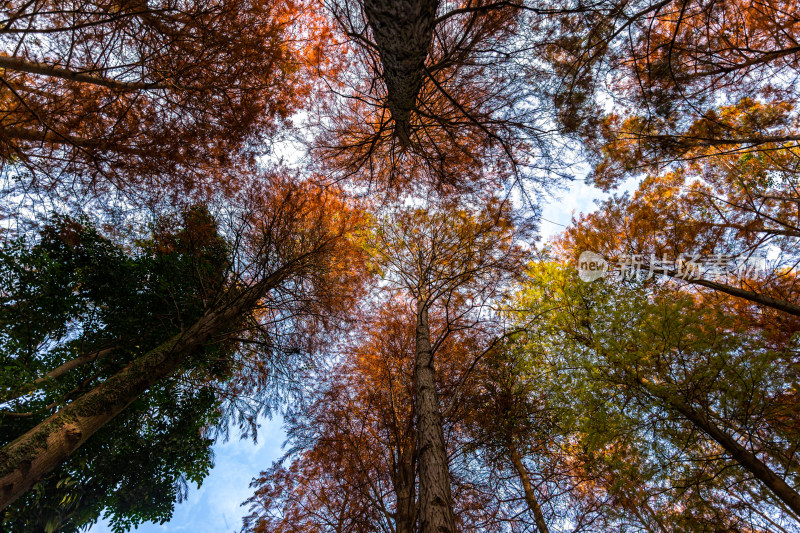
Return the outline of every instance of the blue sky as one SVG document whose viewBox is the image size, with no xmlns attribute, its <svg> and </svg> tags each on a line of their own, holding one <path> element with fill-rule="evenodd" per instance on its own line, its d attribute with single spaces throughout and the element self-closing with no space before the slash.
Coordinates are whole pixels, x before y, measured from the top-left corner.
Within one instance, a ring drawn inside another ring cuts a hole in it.
<svg viewBox="0 0 800 533">
<path fill-rule="evenodd" d="M 268 467 L 283 454 L 281 446 L 285 439 L 285 434 L 281 427 L 282 419 L 277 417 L 270 420 L 263 421 L 259 433 L 258 443 L 254 444 L 251 440 L 240 440 L 234 436 L 226 443 L 217 443 L 214 448 L 215 452 L 215 466 L 200 488 L 192 487 L 185 502 L 177 504 L 172 520 L 165 525 L 143 524 L 135 532 L 140 533 L 186 532 L 199 533 L 229 533 L 239 531 L 242 525 L 241 519 L 247 512 L 247 508 L 240 505 L 252 494 L 249 484 L 253 478 Z M 111 533 L 110 528 L 102 521 L 90 529 L 90 533 Z"/>
<path fill-rule="evenodd" d="M 136 529 L 137 533 L 156 533 L 188 531 L 194 533 L 229 533 L 241 530 L 242 518 L 248 510 L 240 505 L 253 493 L 248 484 L 261 471 L 266 469 L 283 454 L 281 447 L 285 439 L 281 418 L 263 421 L 256 444 L 249 440 L 240 440 L 234 436 L 226 443 L 218 443 L 215 447 L 215 466 L 200 488 L 191 488 L 187 499 L 176 507 L 172 520 L 165 525 L 145 524 Z M 541 236 L 545 239 L 560 231 L 569 224 L 573 213 L 593 211 L 596 207 L 593 201 L 609 196 L 577 179 L 569 188 L 547 203 L 542 214 Z M 107 525 L 102 521 L 90 529 L 90 533 L 111 533 Z"/>
<path fill-rule="evenodd" d="M 608 198 L 609 196 L 593 186 L 586 183 L 578 177 L 566 190 L 554 193 L 551 201 L 545 201 L 540 228 L 540 234 L 543 242 L 550 237 L 559 232 L 569 225 L 573 214 L 592 212 L 596 209 L 595 200 Z"/>
</svg>

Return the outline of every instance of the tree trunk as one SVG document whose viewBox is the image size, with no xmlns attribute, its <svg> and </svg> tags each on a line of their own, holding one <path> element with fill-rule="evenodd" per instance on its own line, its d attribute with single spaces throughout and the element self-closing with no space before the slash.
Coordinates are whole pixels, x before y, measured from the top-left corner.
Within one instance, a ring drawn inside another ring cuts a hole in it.
<svg viewBox="0 0 800 533">
<path fill-rule="evenodd" d="M 403 453 L 400 459 L 395 476 L 394 487 L 397 502 L 396 507 L 395 529 L 396 533 L 412 533 L 415 531 L 416 513 L 415 471 L 416 467 L 416 451 L 413 442 Z"/>
<path fill-rule="evenodd" d="M 432 41 L 439 0 L 364 0 L 364 11 L 375 40 L 383 68 L 383 79 L 387 88 L 387 105 L 395 124 L 395 132 L 401 145 L 405 147 L 410 144 L 410 124 L 411 114 L 416 105 L 416 99 L 425 79 L 425 64 Z"/>
<path fill-rule="evenodd" d="M 451 494 L 449 468 L 437 391 L 427 305 L 420 299 L 417 305 L 416 344 L 416 379 L 415 388 L 416 396 L 420 499 L 419 504 L 419 533 L 455 533 L 455 519 Z"/>
<path fill-rule="evenodd" d="M 639 377 L 638 382 L 652 395 L 662 400 L 681 414 L 699 429 L 715 441 L 741 466 L 758 479 L 798 516 L 800 516 L 800 494 L 786 483 L 784 479 L 774 472 L 771 468 L 712 421 L 703 413 L 665 389 Z"/>
<path fill-rule="evenodd" d="M 512 462 L 520 478 L 524 491 L 526 502 L 534 517 L 539 533 L 550 533 L 540 506 L 535 496 L 530 479 L 529 475 L 514 444 L 510 444 L 509 449 Z"/>
<path fill-rule="evenodd" d="M 134 361 L 114 375 L 0 450 L 0 510 L 5 508 L 29 489 L 44 476 L 62 463 L 90 437 L 156 383 L 174 372 L 187 356 L 204 346 L 211 338 L 224 332 L 285 276 L 285 270 L 281 270 L 241 293 L 224 307 L 204 314 L 195 324 Z"/>
<path fill-rule="evenodd" d="M 47 383 L 64 375 L 74 369 L 89 363 L 112 352 L 119 347 L 115 346 L 100 350 L 87 354 L 82 354 L 75 358 L 62 364 L 46 374 L 32 382 L 20 387 L 6 398 L 2 401 L 7 402 L 28 394 L 42 387 Z"/>
</svg>

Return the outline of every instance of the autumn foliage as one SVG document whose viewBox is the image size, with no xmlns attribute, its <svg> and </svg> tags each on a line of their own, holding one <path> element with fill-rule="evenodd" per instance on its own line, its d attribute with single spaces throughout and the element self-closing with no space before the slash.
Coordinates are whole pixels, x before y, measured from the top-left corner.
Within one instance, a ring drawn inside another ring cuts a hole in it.
<svg viewBox="0 0 800 533">
<path fill-rule="evenodd" d="M 116 532 L 171 519 L 175 506 L 212 472 L 214 442 L 232 435 L 256 439 L 263 416 L 280 416 L 286 431 L 285 453 L 271 465 L 255 464 L 243 531 L 298 533 L 800 532 L 800 290 L 800 84 L 800 7 L 789 0 L 598 0 L 593 2 L 508 0 L 210 0 L 12 1 L 0 9 L 0 230 L 0 530 L 82 532 L 104 516 Z M 567 209 L 552 199 L 580 180 L 602 199 L 544 242 L 542 210 Z M 574 268 L 585 251 L 604 265 L 592 282 Z"/>
</svg>

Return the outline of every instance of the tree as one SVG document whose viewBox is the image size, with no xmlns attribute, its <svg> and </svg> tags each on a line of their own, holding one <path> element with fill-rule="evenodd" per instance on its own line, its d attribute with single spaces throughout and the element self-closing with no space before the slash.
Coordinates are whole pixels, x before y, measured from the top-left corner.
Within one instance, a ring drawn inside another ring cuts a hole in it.
<svg viewBox="0 0 800 533">
<path fill-rule="evenodd" d="M 566 440 L 584 490 L 575 490 L 591 501 L 605 496 L 624 513 L 613 520 L 635 520 L 648 529 L 665 530 L 666 525 L 685 523 L 688 528 L 711 524 L 735 530 L 795 530 L 796 474 L 791 466 L 795 452 L 783 397 L 792 390 L 795 349 L 774 349 L 769 339 L 752 331 L 742 335 L 735 319 L 673 291 L 620 286 L 605 282 L 582 283 L 561 266 L 543 265 L 536 267 L 521 304 L 539 314 L 544 305 L 549 309 L 530 331 L 527 351 L 540 362 L 551 364 L 557 375 L 555 394 L 577 434 Z M 617 513 L 612 506 L 602 513 Z"/>
<path fill-rule="evenodd" d="M 438 350 L 453 331 L 476 328 L 491 321 L 490 305 L 503 293 L 505 280 L 514 275 L 524 257 L 518 241 L 527 237 L 525 225 L 514 227 L 508 207 L 495 201 L 479 212 L 472 212 L 453 204 L 396 212 L 378 227 L 368 246 L 369 255 L 391 288 L 414 300 L 414 309 L 408 313 L 415 323 L 415 396 L 417 444 L 419 457 L 419 517 L 420 531 L 455 531 L 455 521 L 447 457 L 434 361 Z M 436 331 L 431 328 L 431 314 L 441 325 Z"/>
<path fill-rule="evenodd" d="M 3 402 L 15 411 L 1 410 L 4 445 L 45 418 L 47 413 L 84 392 L 98 378 L 125 364 L 136 351 L 157 345 L 166 332 L 176 333 L 178 321 L 195 319 L 202 311 L 202 301 L 220 289 L 228 262 L 228 251 L 208 213 L 196 207 L 175 221 L 178 227 L 145 245 L 143 252 L 131 257 L 84 222 L 61 218 L 45 229 L 40 241 L 31 247 L 23 241 L 8 245 L 2 257 L 3 283 Z M 17 531 L 77 531 L 107 510 L 117 528 L 134 526 L 144 520 L 168 520 L 176 498 L 180 499 L 187 479 L 200 484 L 211 465 L 209 429 L 219 421 L 218 403 L 208 383 L 190 387 L 173 381 L 153 388 L 78 453 L 2 514 L 3 527 Z M 229 357 L 229 345 L 205 349 L 204 358 L 221 361 Z M 202 372 L 206 379 L 221 379 L 222 365 L 212 363 Z"/>
<path fill-rule="evenodd" d="M 285 420 L 289 452 L 252 482 L 256 492 L 249 500 L 250 514 L 245 520 L 246 531 L 383 531 L 398 533 L 416 531 L 419 506 L 417 499 L 417 446 L 414 372 L 415 356 L 415 326 L 408 318 L 408 308 L 414 304 L 399 296 L 373 307 L 367 305 L 364 321 L 332 363 L 304 378 L 310 383 L 299 402 L 291 406 Z M 465 397 L 480 384 L 481 374 L 471 369 L 476 363 L 476 349 L 483 349 L 482 341 L 474 339 L 470 330 L 453 332 L 437 350 L 437 388 L 441 397 L 449 400 L 442 417 L 445 442 L 451 462 L 449 470 L 455 519 L 459 531 L 505 531 L 503 522 L 513 520 L 516 510 L 510 511 L 481 468 L 477 467 L 467 429 L 470 405 Z"/>
<path fill-rule="evenodd" d="M 402 318 L 403 304 L 391 302 L 360 328 L 357 337 L 364 340 L 347 348 L 342 361 L 331 368 L 326 368 L 304 400 L 291 407 L 285 420 L 290 451 L 282 461 L 293 460 L 287 468 L 278 461 L 253 482 L 255 493 L 248 501 L 251 514 L 245 518 L 245 529 L 249 531 L 390 531 L 394 533 L 409 533 L 416 530 L 417 511 L 416 492 L 416 474 L 417 454 L 414 422 L 413 349 L 413 327 Z"/>
<path fill-rule="evenodd" d="M 9 3 L 1 23 L 5 53 L 0 59 L 3 72 L 0 130 L 6 185 L 18 193 L 51 195 L 59 190 L 59 199 L 72 203 L 78 196 L 111 195 L 122 193 L 139 205 L 141 198 L 157 201 L 160 197 L 234 190 L 237 186 L 237 173 L 256 154 L 265 151 L 265 143 L 299 106 L 311 89 L 303 70 L 313 62 L 319 50 L 312 23 L 305 28 L 307 42 L 294 22 L 312 22 L 301 3 L 248 0 L 179 3 L 169 0 L 154 2 L 103 0 L 66 6 L 58 2 L 38 1 Z"/>
<path fill-rule="evenodd" d="M 758 3 L 705 1 L 691 4 L 680 0 L 634 2 L 599 2 L 588 6 L 556 2 L 554 9 L 563 8 L 562 16 L 540 22 L 546 30 L 531 35 L 549 63 L 554 82 L 545 86 L 556 106 L 564 130 L 585 139 L 598 164 L 595 177 L 600 186 L 612 186 L 623 176 L 718 153 L 768 153 L 776 148 L 795 147 L 797 139 L 796 125 L 792 120 L 764 121 L 757 110 L 741 104 L 753 98 L 764 104 L 796 113 L 797 41 L 800 17 L 793 3 L 771 0 Z M 721 110 L 740 107 L 741 119 L 730 121 Z"/>
<path fill-rule="evenodd" d="M 177 332 L 134 354 L 125 364 L 109 373 L 58 411 L 17 437 L 0 451 L 3 507 L 7 506 L 32 486 L 35 482 L 69 458 L 83 443 L 154 386 L 183 372 L 201 369 L 204 360 L 193 357 L 207 345 L 240 338 L 236 334 L 245 326 L 254 333 L 253 342 L 264 342 L 264 333 L 289 329 L 296 317 L 305 316 L 303 333 L 307 333 L 349 306 L 347 296 L 358 289 L 358 254 L 346 237 L 359 221 L 358 214 L 329 194 L 317 192 L 309 185 L 295 185 L 274 180 L 269 190 L 251 191 L 250 202 L 237 237 L 238 254 L 220 292 L 205 302 L 198 317 L 181 325 Z M 234 360 L 230 368 L 238 371 L 229 381 L 233 395 L 260 384 L 259 380 Z"/>
<path fill-rule="evenodd" d="M 463 409 L 472 433 L 470 441 L 473 447 L 484 450 L 481 459 L 490 463 L 501 473 L 511 467 L 521 487 L 526 504 L 539 533 L 549 533 L 549 528 L 528 468 L 525 463 L 525 457 L 536 456 L 543 443 L 547 443 L 558 430 L 546 400 L 550 390 L 541 386 L 547 379 L 537 373 L 537 369 L 528 367 L 528 358 L 518 347 L 519 342 L 512 338 L 500 343 L 482 359 L 476 369 L 475 388 L 466 396 L 467 407 Z M 541 485 L 546 487 L 547 479 L 546 474 Z"/>
<path fill-rule="evenodd" d="M 761 311 L 761 322 L 778 321 L 788 335 L 797 330 L 796 319 L 800 314 L 796 293 L 797 241 L 800 236 L 796 207 L 797 181 L 791 161 L 793 157 L 786 149 L 767 156 L 734 154 L 704 159 L 672 172 L 649 176 L 642 181 L 636 193 L 613 198 L 603 203 L 599 211 L 579 217 L 557 240 L 559 248 L 565 257 L 576 257 L 586 250 L 595 251 L 617 261 L 633 256 L 647 270 L 685 281 L 696 288 L 706 288 L 739 299 Z M 693 261 L 696 271 L 689 275 L 681 271 L 680 258 Z M 769 249 L 772 256 L 768 263 L 765 257 Z"/>
<path fill-rule="evenodd" d="M 550 155 L 550 129 L 524 77 L 521 66 L 533 60 L 515 38 L 517 28 L 526 24 L 515 2 L 476 2 L 465 5 L 422 0 L 400 4 L 371 0 L 362 3 L 330 2 L 329 7 L 334 23 L 340 28 L 342 53 L 352 58 L 345 69 L 326 79 L 338 97 L 323 104 L 320 112 L 320 133 L 313 146 L 324 170 L 337 179 L 354 179 L 357 183 L 396 191 L 404 188 L 429 187 L 447 192 L 476 190 L 526 178 L 536 182 L 544 179 L 542 169 L 558 166 Z"/>
</svg>

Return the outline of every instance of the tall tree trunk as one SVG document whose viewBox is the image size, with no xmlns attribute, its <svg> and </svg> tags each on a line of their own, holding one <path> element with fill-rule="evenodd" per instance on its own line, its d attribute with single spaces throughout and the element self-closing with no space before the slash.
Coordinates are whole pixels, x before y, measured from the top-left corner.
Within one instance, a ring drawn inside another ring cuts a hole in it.
<svg viewBox="0 0 800 533">
<path fill-rule="evenodd" d="M 416 342 L 416 377 L 415 390 L 416 396 L 420 499 L 419 504 L 419 533 L 456 533 L 450 482 L 449 468 L 437 391 L 428 312 L 424 299 L 420 297 L 417 307 Z"/>
<path fill-rule="evenodd" d="M 364 11 L 375 40 L 383 68 L 383 79 L 387 88 L 387 105 L 395 124 L 395 132 L 402 146 L 408 146 L 410 142 L 410 122 L 411 114 L 416 105 L 416 99 L 425 79 L 424 66 L 432 40 L 439 0 L 364 0 Z"/>
<path fill-rule="evenodd" d="M 512 462 L 520 478 L 524 490 L 525 498 L 529 508 L 533 514 L 539 533 L 550 533 L 540 506 L 535 496 L 530 479 L 529 475 L 514 444 L 509 444 L 509 450 Z"/>
<path fill-rule="evenodd" d="M 697 428 L 717 442 L 737 463 L 759 480 L 796 514 L 800 518 L 800 494 L 785 482 L 786 481 L 755 455 L 743 446 L 734 438 L 718 426 L 703 413 L 676 396 L 671 392 L 640 377 L 637 381 L 652 395 L 662 400 L 686 418 Z"/>
<path fill-rule="evenodd" d="M 397 502 L 396 507 L 395 529 L 396 533 L 412 533 L 415 531 L 416 515 L 416 502 L 415 479 L 416 462 L 417 462 L 415 445 L 412 443 L 402 452 L 395 476 L 394 487 Z"/>
<path fill-rule="evenodd" d="M 221 308 L 206 313 L 192 326 L 132 362 L 120 371 L 4 447 L 0 451 L 0 510 L 5 508 L 66 459 L 90 437 L 158 381 L 172 374 L 189 355 L 202 347 L 213 337 L 222 333 L 233 324 L 267 292 L 285 277 L 285 271 L 281 270 L 238 295 Z"/>
</svg>

